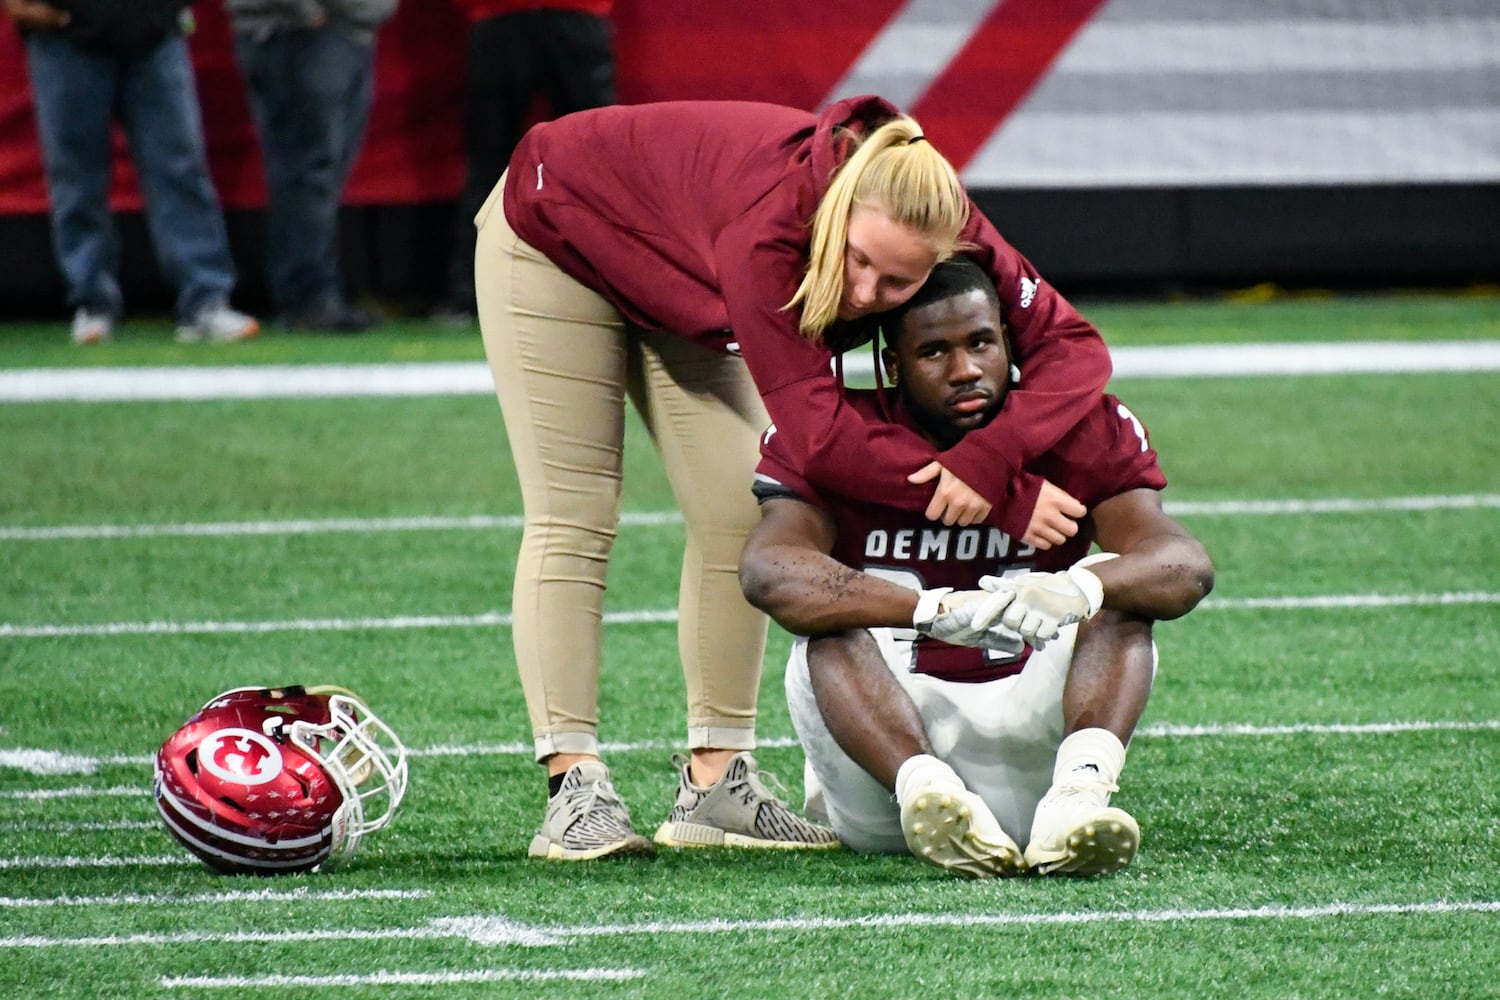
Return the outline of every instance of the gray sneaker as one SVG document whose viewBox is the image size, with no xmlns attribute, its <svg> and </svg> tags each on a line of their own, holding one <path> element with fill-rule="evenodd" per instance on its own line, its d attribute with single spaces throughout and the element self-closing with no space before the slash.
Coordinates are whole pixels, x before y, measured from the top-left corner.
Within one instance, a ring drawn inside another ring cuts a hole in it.
<svg viewBox="0 0 1500 1000">
<path fill-rule="evenodd" d="M 784 800 L 787 792 L 773 774 L 760 771 L 751 753 L 744 751 L 734 754 L 722 779 L 710 788 L 698 788 L 689 780 L 689 758 L 679 754 L 672 757 L 681 777 L 675 806 L 653 837 L 657 844 L 680 847 L 727 846 L 761 848 L 833 848 L 840 845 L 835 832 L 827 827 L 816 825 L 790 811 Z M 768 781 L 780 795 L 768 789 Z"/>
<path fill-rule="evenodd" d="M 529 857 L 557 860 L 586 860 L 618 855 L 652 856 L 655 850 L 648 840 L 633 829 L 628 809 L 612 786 L 607 766 L 598 761 L 585 761 L 573 766 L 566 772 L 559 792 L 549 800 L 542 829 L 533 839 L 528 850 Z"/>
</svg>

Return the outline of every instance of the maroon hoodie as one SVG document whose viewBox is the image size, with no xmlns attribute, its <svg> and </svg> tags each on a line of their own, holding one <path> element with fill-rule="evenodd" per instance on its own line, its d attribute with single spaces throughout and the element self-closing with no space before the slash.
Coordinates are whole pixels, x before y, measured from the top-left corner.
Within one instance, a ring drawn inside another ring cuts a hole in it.
<svg viewBox="0 0 1500 1000">
<path fill-rule="evenodd" d="M 867 420 L 845 402 L 826 346 L 808 342 L 798 330 L 799 312 L 782 308 L 794 294 L 807 268 L 811 217 L 850 146 L 834 132 L 841 125 L 863 133 L 899 112 L 877 97 L 840 100 L 818 114 L 770 104 L 704 101 L 615 106 L 578 113 L 532 127 L 511 158 L 504 198 L 505 216 L 518 235 L 571 276 L 608 299 L 632 322 L 743 355 L 778 433 L 801 460 L 802 475 L 818 488 L 848 496 L 880 495 L 892 506 L 921 512 L 932 498 L 933 482 L 914 487 L 905 477 L 935 459 L 995 505 L 988 521 L 1019 538 L 1027 527 L 1042 481 L 1021 467 L 1046 451 L 1096 406 L 1112 370 L 1107 350 L 1098 334 L 974 208 L 962 238 L 980 248 L 972 254 L 994 276 L 1023 380 L 991 423 L 941 454 L 911 429 Z M 837 322 L 824 336 L 833 345 L 869 337 Z"/>
</svg>

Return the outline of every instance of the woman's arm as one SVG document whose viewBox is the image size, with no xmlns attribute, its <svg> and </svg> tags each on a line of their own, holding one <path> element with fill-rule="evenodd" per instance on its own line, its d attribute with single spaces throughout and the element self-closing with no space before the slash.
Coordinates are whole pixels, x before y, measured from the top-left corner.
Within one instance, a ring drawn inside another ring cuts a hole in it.
<svg viewBox="0 0 1500 1000">
<path fill-rule="evenodd" d="M 988 520 L 1015 536 L 1055 543 L 1059 527 L 1077 518 L 1076 507 L 1050 499 L 1052 506 L 1037 510 L 1042 480 L 1022 471 L 1024 465 L 1047 452 L 1085 417 L 1097 403 L 1112 373 L 1112 364 L 1105 344 L 1098 332 L 1002 237 L 975 206 L 963 239 L 976 248 L 970 253 L 994 278 L 1014 360 L 1021 373 L 1019 385 L 1012 388 L 1000 413 L 985 427 L 968 434 L 961 442 L 937 456 L 945 468 L 994 503 L 999 513 Z"/>
</svg>

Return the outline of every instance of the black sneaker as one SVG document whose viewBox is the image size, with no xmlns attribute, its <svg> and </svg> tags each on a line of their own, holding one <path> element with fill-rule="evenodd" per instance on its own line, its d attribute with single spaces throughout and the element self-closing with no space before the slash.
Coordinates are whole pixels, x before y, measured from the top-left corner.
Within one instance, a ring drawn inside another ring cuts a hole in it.
<svg viewBox="0 0 1500 1000">
<path fill-rule="evenodd" d="M 287 330 L 301 332 L 358 333 L 366 331 L 379 321 L 368 309 L 338 300 L 328 300 L 307 309 L 283 314 L 279 324 Z"/>
</svg>

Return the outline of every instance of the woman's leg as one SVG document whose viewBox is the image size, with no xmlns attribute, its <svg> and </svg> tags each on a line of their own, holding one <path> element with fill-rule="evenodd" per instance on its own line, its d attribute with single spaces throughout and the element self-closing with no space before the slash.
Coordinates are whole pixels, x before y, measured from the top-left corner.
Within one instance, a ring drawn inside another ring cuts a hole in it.
<svg viewBox="0 0 1500 1000">
<path fill-rule="evenodd" d="M 760 436 L 770 422 L 742 359 L 713 352 L 672 334 L 636 333 L 639 348 L 632 357 L 631 394 L 654 439 L 686 523 L 686 540 L 679 596 L 679 647 L 688 697 L 688 745 L 701 759 L 705 750 L 725 750 L 718 762 L 695 759 L 693 777 L 702 786 L 717 780 L 733 751 L 754 749 L 758 689 L 767 632 L 767 619 L 744 599 L 737 575 L 744 540 L 760 516 L 751 490 Z"/>
<path fill-rule="evenodd" d="M 601 656 L 604 585 L 619 515 L 626 373 L 626 334 L 619 314 L 603 299 L 573 280 L 514 234 L 504 217 L 497 188 L 480 212 L 476 268 L 479 314 L 487 357 L 494 378 L 524 504 L 524 531 L 513 590 L 513 642 L 539 761 L 556 755 L 598 755 L 598 684 Z"/>
</svg>

